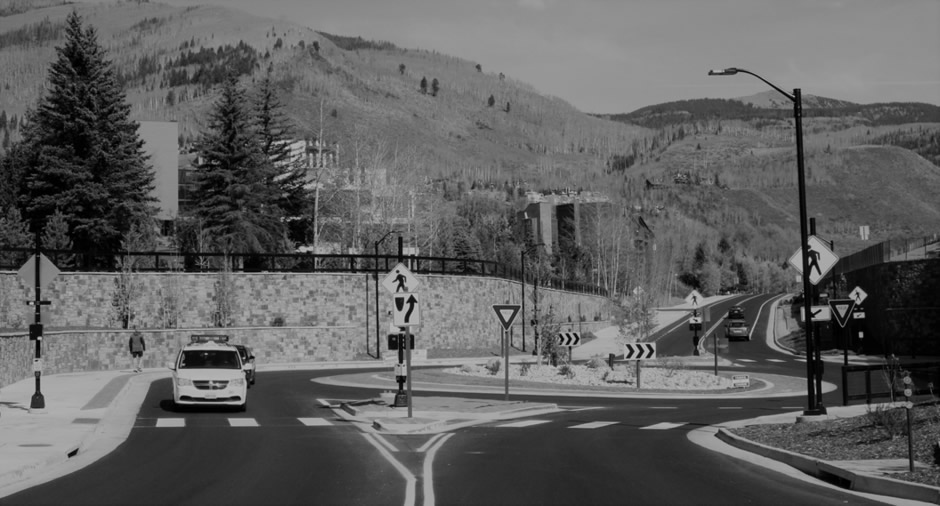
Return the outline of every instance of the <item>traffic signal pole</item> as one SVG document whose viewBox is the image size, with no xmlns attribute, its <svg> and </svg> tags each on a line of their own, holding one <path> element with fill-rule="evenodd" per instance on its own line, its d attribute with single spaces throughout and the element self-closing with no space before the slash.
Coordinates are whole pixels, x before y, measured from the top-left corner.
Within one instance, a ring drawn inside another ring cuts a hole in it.
<svg viewBox="0 0 940 506">
<path fill-rule="evenodd" d="M 42 300 L 41 297 L 41 280 L 40 276 L 41 256 L 41 241 L 40 228 L 37 223 L 35 234 L 35 238 L 34 242 L 35 250 L 35 277 L 34 322 L 38 331 L 35 336 L 35 348 L 34 361 L 38 368 L 34 368 L 35 382 L 35 392 L 31 399 L 30 410 L 41 410 L 45 408 L 44 396 L 41 392 L 41 352 L 42 334 L 41 311 Z"/>
</svg>

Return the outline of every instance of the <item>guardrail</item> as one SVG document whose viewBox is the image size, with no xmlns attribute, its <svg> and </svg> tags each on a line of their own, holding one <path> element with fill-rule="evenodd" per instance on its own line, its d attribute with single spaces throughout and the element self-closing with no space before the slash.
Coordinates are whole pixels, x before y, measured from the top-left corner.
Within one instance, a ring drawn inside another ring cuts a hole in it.
<svg viewBox="0 0 940 506">
<path fill-rule="evenodd" d="M 874 398 L 886 398 L 903 399 L 903 385 L 892 385 L 886 374 L 887 370 L 885 365 L 855 365 L 851 366 L 842 366 L 842 389 L 843 405 L 847 405 L 852 400 L 864 400 L 870 404 Z M 911 373 L 913 395 L 929 395 L 940 389 L 940 362 L 921 362 L 904 364 L 900 367 Z"/>
<path fill-rule="evenodd" d="M 356 255 L 299 253 L 293 254 L 247 254 L 148 252 L 128 252 L 120 254 L 63 250 L 42 250 L 43 255 L 47 256 L 62 272 L 120 272 L 125 261 L 135 272 L 218 272 L 226 262 L 233 272 L 355 273 L 359 272 L 383 274 L 389 272 L 398 262 L 398 255 Z M 522 270 L 488 260 L 461 259 L 438 257 L 409 256 L 404 259 L 410 270 L 418 274 L 466 275 L 489 276 L 522 281 Z M 534 273 L 526 272 L 525 283 L 538 283 L 538 286 L 594 295 L 609 296 L 605 288 L 585 283 L 553 277 L 538 278 Z M 0 248 L 0 270 L 18 270 L 35 252 L 30 248 Z"/>
</svg>

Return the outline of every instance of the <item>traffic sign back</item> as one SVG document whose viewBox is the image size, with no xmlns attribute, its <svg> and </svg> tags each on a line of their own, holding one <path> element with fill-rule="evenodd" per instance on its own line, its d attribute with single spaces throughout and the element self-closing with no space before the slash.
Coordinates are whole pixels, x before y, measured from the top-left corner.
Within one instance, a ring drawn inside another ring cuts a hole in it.
<svg viewBox="0 0 940 506">
<path fill-rule="evenodd" d="M 58 276 L 60 272 L 53 262 L 40 252 L 39 257 L 40 259 L 39 280 L 40 289 L 45 289 L 46 285 Z M 18 275 L 28 287 L 33 288 L 36 286 L 35 264 L 36 260 L 36 255 L 32 255 L 18 271 Z"/>
</svg>

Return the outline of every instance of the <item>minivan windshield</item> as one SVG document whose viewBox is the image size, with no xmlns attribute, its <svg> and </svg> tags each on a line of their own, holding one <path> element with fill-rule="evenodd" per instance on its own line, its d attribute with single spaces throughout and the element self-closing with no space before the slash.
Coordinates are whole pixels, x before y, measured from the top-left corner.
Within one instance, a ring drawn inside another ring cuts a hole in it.
<svg viewBox="0 0 940 506">
<path fill-rule="evenodd" d="M 184 350 L 179 365 L 179 369 L 210 368 L 233 369 L 241 369 L 238 353 L 234 350 Z"/>
</svg>

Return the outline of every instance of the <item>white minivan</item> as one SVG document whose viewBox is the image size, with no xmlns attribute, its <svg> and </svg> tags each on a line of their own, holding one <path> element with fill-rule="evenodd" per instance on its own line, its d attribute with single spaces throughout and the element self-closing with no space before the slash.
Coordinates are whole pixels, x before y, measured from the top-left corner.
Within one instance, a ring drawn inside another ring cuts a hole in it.
<svg viewBox="0 0 940 506">
<path fill-rule="evenodd" d="M 177 406 L 211 405 L 235 407 L 242 411 L 247 410 L 247 382 L 243 364 L 238 350 L 235 346 L 228 344 L 228 336 L 208 335 L 193 335 L 190 343 L 181 349 L 175 361 L 167 365 L 173 372 L 173 383 L 174 401 Z"/>
</svg>

